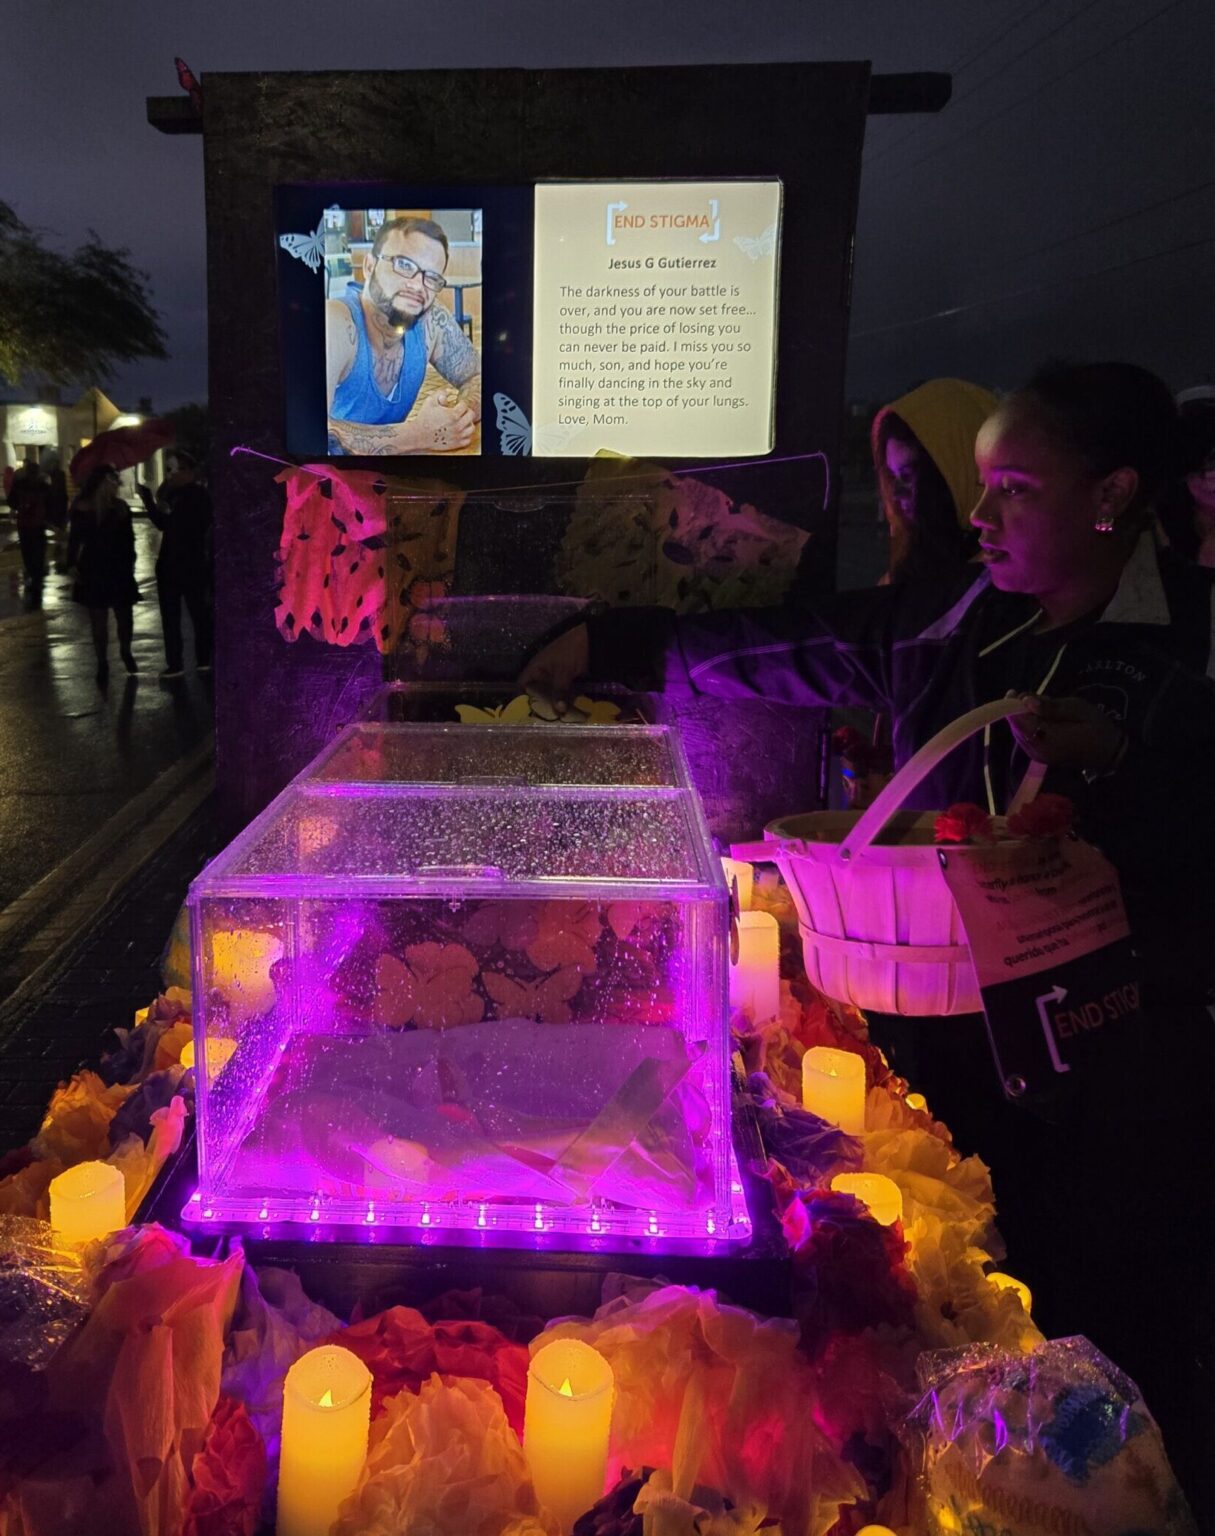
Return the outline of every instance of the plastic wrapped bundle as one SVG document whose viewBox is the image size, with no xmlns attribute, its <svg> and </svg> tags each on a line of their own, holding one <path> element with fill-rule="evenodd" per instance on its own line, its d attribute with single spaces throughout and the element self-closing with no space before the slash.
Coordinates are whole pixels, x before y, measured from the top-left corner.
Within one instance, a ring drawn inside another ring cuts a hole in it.
<svg viewBox="0 0 1215 1536">
<path fill-rule="evenodd" d="M 79 1256 L 56 1245 L 49 1224 L 32 1218 L 0 1215 L 0 1365 L 20 1365 L 36 1371 L 42 1369 L 88 1314 L 89 1300 Z"/>
<path fill-rule="evenodd" d="M 1197 1529 L 1166 1457 L 1159 1430 L 1133 1383 L 1082 1337 L 1050 1342 L 1028 1356 L 983 1345 L 922 1355 L 918 1371 L 924 1394 L 905 1425 L 918 1462 L 925 1507 L 922 1528 L 936 1534 L 995 1530 L 1007 1536 L 1197 1536 Z"/>
</svg>

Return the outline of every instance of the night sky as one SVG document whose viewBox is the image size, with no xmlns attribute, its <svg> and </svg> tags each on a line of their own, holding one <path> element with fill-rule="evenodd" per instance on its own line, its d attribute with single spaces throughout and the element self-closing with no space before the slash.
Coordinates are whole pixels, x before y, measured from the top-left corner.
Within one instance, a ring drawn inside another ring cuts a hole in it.
<svg viewBox="0 0 1215 1536">
<path fill-rule="evenodd" d="M 870 58 L 876 71 L 950 70 L 955 99 L 940 115 L 877 117 L 869 121 L 861 195 L 848 388 L 851 396 L 890 398 L 921 378 L 951 372 L 998 387 L 1012 385 L 1045 356 L 1122 356 L 1155 367 L 1177 388 L 1214 376 L 1215 353 L 1215 7 L 1210 0 L 641 0 L 367 0 L 350 7 L 280 0 L 213 0 L 208 4 L 57 0 L 9 11 L 0 40 L 0 195 L 58 245 L 71 246 L 92 227 L 147 268 L 170 342 L 171 361 L 125 368 L 109 386 L 120 405 L 149 394 L 160 409 L 206 396 L 204 216 L 201 137 L 165 137 L 145 122 L 145 97 L 176 92 L 173 56 L 182 54 L 195 72 L 292 69 L 599 66 Z"/>
</svg>

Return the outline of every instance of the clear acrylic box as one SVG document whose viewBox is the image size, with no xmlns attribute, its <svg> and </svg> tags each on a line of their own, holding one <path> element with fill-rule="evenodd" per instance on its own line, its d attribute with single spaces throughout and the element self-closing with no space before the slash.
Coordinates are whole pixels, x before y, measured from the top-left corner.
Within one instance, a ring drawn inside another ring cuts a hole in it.
<svg viewBox="0 0 1215 1536">
<path fill-rule="evenodd" d="M 751 1235 L 731 1148 L 727 1005 L 729 898 L 676 733 L 652 726 L 361 723 L 346 728 L 191 885 L 194 981 L 200 1186 L 185 1212 L 191 1222 L 262 1226 L 303 1222 L 319 1237 L 359 1228 L 373 1239 L 609 1247 L 620 1239 L 716 1247 Z"/>
</svg>

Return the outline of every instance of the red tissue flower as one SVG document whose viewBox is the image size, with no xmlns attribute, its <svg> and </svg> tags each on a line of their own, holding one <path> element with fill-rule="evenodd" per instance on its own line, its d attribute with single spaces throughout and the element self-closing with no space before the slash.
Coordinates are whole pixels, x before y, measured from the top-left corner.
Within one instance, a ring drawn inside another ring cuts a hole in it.
<svg viewBox="0 0 1215 1536">
<path fill-rule="evenodd" d="M 907 1245 L 895 1227 L 883 1227 L 870 1218 L 864 1206 L 851 1196 L 822 1189 L 796 1193 L 782 1213 L 782 1228 L 794 1254 L 794 1310 L 802 1330 L 802 1348 L 815 1360 L 838 1332 L 850 1334 L 884 1325 L 911 1328 L 917 1295 L 916 1284 L 906 1266 Z"/>
<path fill-rule="evenodd" d="M 1074 808 L 1070 799 L 1064 796 L 1048 793 L 1038 795 L 1020 810 L 1009 817 L 1007 824 L 1009 833 L 1018 838 L 1040 838 L 1062 836 L 1073 830 Z"/>
<path fill-rule="evenodd" d="M 867 755 L 871 749 L 871 743 L 862 732 L 851 726 L 842 726 L 832 734 L 832 746 L 839 755 L 854 761 Z"/>
<path fill-rule="evenodd" d="M 973 803 L 956 803 L 937 816 L 934 825 L 934 838 L 937 843 L 961 843 L 969 841 L 995 842 L 995 832 L 991 816 Z"/>
<path fill-rule="evenodd" d="M 202 1447 L 193 1460 L 192 1485 L 187 1499 L 182 1536 L 253 1536 L 260 1522 L 260 1508 L 268 1473 L 267 1456 L 260 1434 L 251 1422 L 243 1402 L 221 1394 L 209 1422 Z"/>
<path fill-rule="evenodd" d="M 350 1350 L 365 1362 L 373 1377 L 372 1413 L 377 1415 L 384 1400 L 405 1389 L 416 1393 L 431 1374 L 476 1378 L 490 1384 L 500 1395 L 509 1423 L 522 1436 L 529 1356 L 526 1346 L 512 1342 L 487 1323 L 465 1320 L 428 1323 L 421 1313 L 410 1307 L 395 1306 L 373 1317 L 339 1331 L 326 1341 Z"/>
</svg>

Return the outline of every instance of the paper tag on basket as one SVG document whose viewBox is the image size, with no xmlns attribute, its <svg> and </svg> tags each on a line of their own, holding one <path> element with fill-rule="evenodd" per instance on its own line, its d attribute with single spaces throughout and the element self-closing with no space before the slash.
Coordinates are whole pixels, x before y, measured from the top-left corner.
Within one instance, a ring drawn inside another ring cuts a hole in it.
<svg viewBox="0 0 1215 1536">
<path fill-rule="evenodd" d="M 986 1016 L 993 1055 L 1004 1091 L 1011 1100 L 1046 1107 L 1063 1099 L 1084 1082 L 1105 1071 L 1131 1041 L 1140 1006 L 1139 977 L 1117 873 L 1099 851 L 1085 842 L 1066 837 L 1001 842 L 990 846 L 958 846 L 940 850 L 943 874 L 956 902 L 967 937 Z"/>
</svg>

